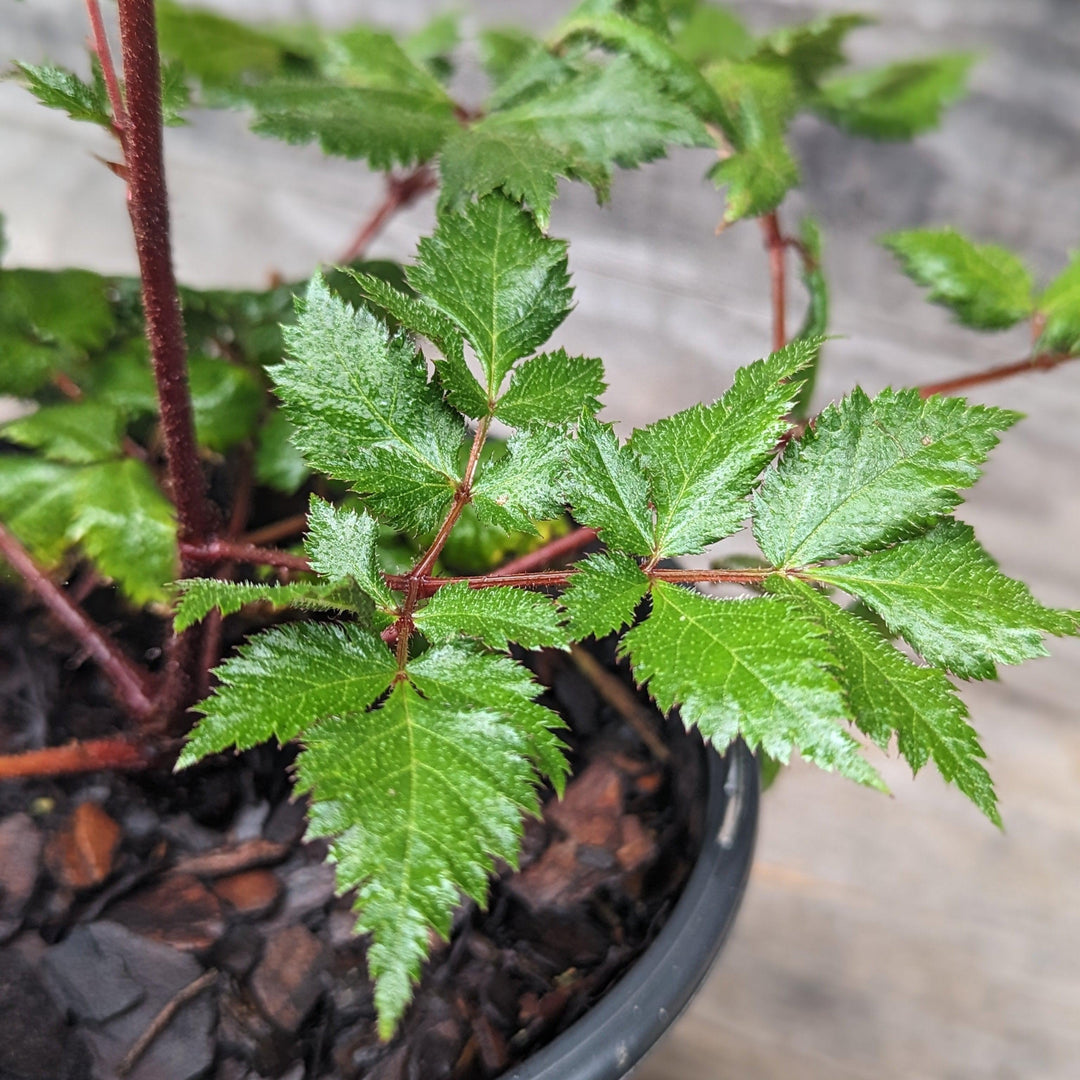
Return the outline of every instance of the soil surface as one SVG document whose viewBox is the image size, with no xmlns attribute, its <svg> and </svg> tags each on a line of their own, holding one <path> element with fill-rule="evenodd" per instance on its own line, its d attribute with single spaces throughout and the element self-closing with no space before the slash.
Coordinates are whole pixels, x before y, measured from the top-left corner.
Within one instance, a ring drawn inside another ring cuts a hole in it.
<svg viewBox="0 0 1080 1080">
<path fill-rule="evenodd" d="M 543 703 L 558 708 L 570 725 L 573 777 L 561 802 L 545 792 L 543 820 L 527 820 L 520 872 L 500 872 L 486 912 L 469 903 L 457 913 L 450 943 L 437 942 L 412 1007 L 393 1043 L 378 1042 L 363 939 L 354 937 L 350 897 L 336 897 L 323 843 L 303 842 L 304 804 L 290 799 L 289 769 L 295 750 L 263 747 L 234 758 L 215 759 L 175 777 L 164 770 L 0 784 L 0 1080 L 260 1080 L 354 1080 L 474 1080 L 496 1076 L 525 1059 L 574 1022 L 609 989 L 657 935 L 677 899 L 700 845 L 704 757 L 700 740 L 648 710 L 671 755 L 660 762 L 572 657 L 546 651 L 527 658 L 546 687 Z M 70 645 L 10 592 L 0 591 L 0 754 L 112 733 L 123 727 L 91 666 L 72 662 Z M 610 639 L 590 649 L 607 670 L 619 670 Z M 146 642 L 145 625 L 130 635 Z"/>
</svg>

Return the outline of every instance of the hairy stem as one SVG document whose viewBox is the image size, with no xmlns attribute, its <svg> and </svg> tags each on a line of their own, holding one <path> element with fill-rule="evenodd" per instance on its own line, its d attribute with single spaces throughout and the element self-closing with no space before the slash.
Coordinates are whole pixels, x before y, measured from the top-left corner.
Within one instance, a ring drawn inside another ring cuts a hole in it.
<svg viewBox="0 0 1080 1080">
<path fill-rule="evenodd" d="M 172 265 L 169 215 L 163 155 L 160 70 L 157 42 L 154 0 L 118 0 L 119 19 L 127 102 L 125 156 L 128 175 L 128 207 L 134 234 L 142 285 L 142 297 L 157 391 L 170 490 L 177 512 L 180 540 L 196 544 L 210 535 L 213 517 L 198 456 L 186 362 L 186 347 L 179 295 Z"/>
<path fill-rule="evenodd" d="M 253 565 L 273 566 L 293 570 L 310 571 L 310 564 L 304 556 L 291 554 L 277 549 L 261 547 L 240 541 L 217 538 L 201 544 L 181 544 L 181 553 L 184 559 L 192 565 L 215 566 L 227 562 L 247 563 Z"/>
<path fill-rule="evenodd" d="M 783 349 L 787 342 L 785 321 L 786 315 L 786 264 L 785 255 L 787 243 L 781 231 L 777 211 L 759 218 L 768 254 L 771 287 L 772 309 L 772 350 L 777 351 Z"/>
<path fill-rule="evenodd" d="M 1019 361 L 995 367 L 971 374 L 919 387 L 919 394 L 924 398 L 937 394 L 950 395 L 980 385 L 997 381 L 1032 371 L 1048 371 L 1066 362 L 1080 358 L 1080 354 L 1041 353 Z"/>
<path fill-rule="evenodd" d="M 155 713 L 147 676 L 121 652 L 116 643 L 59 587 L 46 574 L 12 534 L 0 524 L 0 554 L 13 567 L 59 622 L 76 638 L 87 654 L 95 660 L 111 684 L 122 707 L 136 719 L 143 722 L 149 721 Z"/>
<path fill-rule="evenodd" d="M 463 478 L 455 494 L 454 499 L 445 519 L 429 549 L 410 573 L 409 577 L 419 579 L 428 576 L 453 528 L 465 507 L 472 499 L 472 485 L 479 459 L 491 422 L 491 417 L 487 416 L 479 421 L 471 447 Z"/>
<path fill-rule="evenodd" d="M 0 780 L 53 776 L 106 770 L 137 770 L 148 767 L 159 754 L 159 748 L 152 749 L 147 743 L 118 738 L 103 738 L 9 755 L 0 755 Z"/>
<path fill-rule="evenodd" d="M 537 549 L 511 560 L 493 572 L 494 576 L 503 576 L 524 573 L 549 567 L 553 563 L 579 552 L 593 543 L 598 539 L 597 530 L 586 527 L 578 527 L 566 535 L 551 541 Z"/>
<path fill-rule="evenodd" d="M 99 62 L 113 114 L 113 130 L 120 142 L 123 149 L 126 144 L 126 133 L 128 125 L 127 112 L 119 81 L 113 61 L 100 5 L 98 0 L 86 0 L 86 7 L 91 29 L 91 38 L 93 50 Z"/>
<path fill-rule="evenodd" d="M 394 214 L 410 205 L 420 197 L 437 186 L 437 179 L 430 165 L 423 164 L 404 176 L 387 176 L 385 197 L 368 219 L 363 223 L 348 246 L 338 259 L 339 264 L 347 264 L 361 257 L 375 238 L 380 234 Z"/>
<path fill-rule="evenodd" d="M 275 542 L 295 536 L 304 531 L 307 523 L 307 513 L 303 512 L 278 521 L 247 533 L 241 538 L 243 542 L 257 546 Z"/>
</svg>

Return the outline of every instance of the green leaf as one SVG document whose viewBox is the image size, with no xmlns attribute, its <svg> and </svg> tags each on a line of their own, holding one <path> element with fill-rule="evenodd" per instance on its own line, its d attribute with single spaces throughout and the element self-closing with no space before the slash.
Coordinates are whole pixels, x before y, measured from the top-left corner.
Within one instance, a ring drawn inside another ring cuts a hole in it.
<svg viewBox="0 0 1080 1080">
<path fill-rule="evenodd" d="M 371 275 L 349 271 L 365 295 L 409 330 L 429 339 L 444 355 L 433 362 L 449 403 L 469 417 L 479 418 L 489 414 L 487 397 L 466 363 L 462 335 L 450 318 L 418 297 L 412 296 Z"/>
<path fill-rule="evenodd" d="M 265 603 L 278 610 L 290 607 L 311 611 L 358 611 L 354 598 L 347 595 L 338 582 L 242 583 L 212 579 L 188 578 L 175 583 L 178 598 L 173 625 L 174 632 L 180 633 L 202 620 L 215 609 L 226 615 L 234 614 L 248 604 Z"/>
<path fill-rule="evenodd" d="M 45 406 L 29 415 L 7 423 L 0 430 L 0 434 L 6 440 L 38 450 L 46 459 L 77 464 L 88 464 L 107 460 L 120 456 L 125 426 L 122 414 L 111 405 L 90 401 L 78 401 Z"/>
<path fill-rule="evenodd" d="M 1050 285 L 1037 300 L 1036 307 L 1045 320 L 1038 344 L 1039 350 L 1068 354 L 1080 352 L 1080 253 L 1073 253 L 1070 265 Z"/>
<path fill-rule="evenodd" d="M 254 456 L 255 477 L 259 484 L 270 487 L 285 494 L 294 494 L 309 476 L 309 471 L 300 452 L 294 444 L 295 429 L 281 408 L 275 408 L 260 428 Z"/>
<path fill-rule="evenodd" d="M 616 553 L 595 553 L 575 564 L 576 572 L 559 600 L 566 612 L 569 631 L 573 641 L 593 636 L 599 639 L 633 621 L 635 610 L 648 591 L 650 581 L 634 560 Z"/>
<path fill-rule="evenodd" d="M 841 608 L 802 581 L 787 579 L 778 587 L 825 627 L 837 662 L 835 671 L 859 728 L 886 751 L 895 731 L 899 750 L 915 774 L 931 759 L 945 780 L 956 785 L 994 824 L 1001 824 L 992 781 L 981 760 L 986 758 L 975 731 L 968 721 L 968 711 L 947 676 L 939 668 L 916 665 L 894 647 L 873 624 Z"/>
<path fill-rule="evenodd" d="M 242 99 L 256 110 L 252 130 L 296 145 L 316 141 L 327 155 L 366 160 L 374 170 L 388 171 L 396 165 L 409 166 L 432 159 L 457 126 L 452 103 L 444 99 L 434 99 L 426 93 L 333 84 L 321 79 L 306 80 L 292 79 L 266 82 L 242 89 Z"/>
<path fill-rule="evenodd" d="M 981 330 L 1002 330 L 1026 319 L 1036 309 L 1031 294 L 1031 275 L 1020 259 L 996 244 L 976 244 L 953 229 L 911 229 L 905 232 L 893 232 L 881 241 L 896 256 L 908 277 L 919 284 L 930 286 L 930 299 L 949 309 L 962 324 Z"/>
<path fill-rule="evenodd" d="M 810 339 L 818 341 L 813 358 L 802 373 L 803 380 L 791 415 L 795 419 L 806 419 L 810 414 L 810 407 L 820 363 L 823 341 L 828 330 L 830 301 L 829 289 L 823 266 L 823 247 L 820 227 L 814 218 L 804 217 L 801 223 L 800 240 L 802 247 L 801 278 L 808 295 L 808 305 L 804 321 L 797 335 L 797 339 Z"/>
<path fill-rule="evenodd" d="M 944 54 L 922 60 L 904 61 L 865 71 L 835 77 L 822 84 L 814 103 L 815 110 L 839 127 L 854 134 L 879 139 L 909 139 L 938 127 L 945 108 L 964 95 L 969 71 L 975 59 L 972 54 Z"/>
<path fill-rule="evenodd" d="M 516 26 L 484 28 L 478 35 L 481 62 L 492 81 L 497 88 L 513 75 L 527 58 L 539 54 L 549 57 L 556 66 L 560 61 L 548 53 L 533 35 Z"/>
<path fill-rule="evenodd" d="M 567 424 L 577 420 L 584 414 L 592 417 L 600 407 L 599 398 L 605 388 L 602 362 L 599 358 L 571 357 L 561 348 L 552 352 L 535 356 L 515 368 L 509 387 L 496 405 L 495 417 L 513 426 L 527 426 L 537 424 Z"/>
<path fill-rule="evenodd" d="M 203 716 L 193 730 L 177 762 L 177 769 L 188 767 L 204 757 L 231 747 L 242 750 L 274 738 L 283 745 L 322 718 L 364 711 L 391 686 L 397 669 L 393 654 L 374 632 L 353 624 L 298 622 L 280 625 L 253 637 L 214 671 L 220 684 L 212 695 L 195 707 Z"/>
<path fill-rule="evenodd" d="M 457 456 L 465 432 L 462 420 L 445 405 L 436 387 L 428 383 L 424 360 L 404 333 L 391 335 L 384 324 L 366 309 L 354 309 L 331 293 L 320 275 L 311 281 L 297 324 L 285 330 L 290 357 L 270 371 L 288 417 L 296 428 L 295 443 L 311 467 L 351 483 L 356 490 L 370 495 L 369 507 L 401 529 L 423 532 L 438 525 L 449 506 L 459 479 Z"/>
<path fill-rule="evenodd" d="M 312 494 L 310 501 L 305 547 L 312 569 L 332 581 L 351 579 L 385 611 L 392 612 L 396 609 L 395 601 L 384 579 L 379 563 L 377 549 L 379 526 L 370 515 L 336 507 Z"/>
<path fill-rule="evenodd" d="M 449 935 L 452 914 L 464 893 L 483 903 L 497 858 L 516 866 L 524 813 L 536 813 L 535 772 L 529 758 L 529 738 L 494 711 L 451 710 L 421 697 L 407 683 L 397 685 L 383 707 L 371 713 L 356 713 L 321 723 L 309 733 L 298 763 L 299 789 L 313 791 L 309 835 L 332 837 L 331 858 L 336 862 L 339 889 L 357 888 L 358 931 L 373 935 L 367 954 L 367 969 L 374 980 L 380 1037 L 388 1039 L 409 1002 L 433 929 L 445 938 Z"/>
<path fill-rule="evenodd" d="M 544 595 L 509 586 L 473 589 L 464 581 L 441 587 L 424 608 L 416 613 L 414 620 L 421 632 L 433 642 L 440 643 L 454 640 L 460 634 L 475 638 L 495 649 L 506 650 L 512 641 L 524 648 L 566 647 L 566 633 L 559 625 L 558 612 L 553 601 Z"/>
<path fill-rule="evenodd" d="M 536 533 L 535 521 L 556 517 L 562 512 L 565 499 L 562 492 L 569 451 L 569 438 L 563 430 L 547 427 L 518 431 L 508 441 L 506 454 L 496 461 L 483 464 L 472 488 L 474 504 L 480 519 L 509 531 Z"/>
<path fill-rule="evenodd" d="M 327 44 L 329 56 L 323 67 L 329 76 L 349 86 L 370 89 L 412 92 L 427 98 L 434 103 L 452 104 L 440 82 L 431 72 L 411 58 L 393 36 L 364 25 L 356 25 L 329 38 Z"/>
<path fill-rule="evenodd" d="M 37 340 L 79 353 L 98 349 L 106 343 L 115 326 L 115 314 L 108 298 L 109 281 L 99 275 L 85 270 L 69 269 L 54 271 L 27 269 L 0 270 L 0 333 L 6 334 L 20 328 L 34 335 Z"/>
<path fill-rule="evenodd" d="M 996 663 L 1018 663 L 1047 653 L 1043 640 L 1044 634 L 1073 635 L 1078 630 L 1075 614 L 1042 607 L 1023 584 L 1001 574 L 993 560 L 978 543 L 970 526 L 948 519 L 921 536 L 840 566 L 816 569 L 813 576 L 863 600 L 884 619 L 891 632 L 900 634 L 931 663 L 942 666 L 964 678 L 994 678 Z"/>
<path fill-rule="evenodd" d="M 866 785 L 884 789 L 880 777 L 859 753 L 859 745 L 842 724 L 848 711 L 831 669 L 834 661 L 819 627 L 793 604 L 772 596 L 740 600 L 712 598 L 659 581 L 652 588 L 652 614 L 623 637 L 621 648 L 630 658 L 638 682 L 647 684 L 650 693 L 665 713 L 678 706 L 686 727 L 696 726 L 721 753 L 740 734 L 752 750 L 759 747 L 786 764 L 793 749 L 822 768 L 835 770 Z"/>
<path fill-rule="evenodd" d="M 685 104 L 672 98 L 657 78 L 629 57 L 618 57 L 604 66 L 590 67 L 562 81 L 545 80 L 545 87 L 488 116 L 476 126 L 483 131 L 534 137 L 560 151 L 573 168 L 573 174 L 589 181 L 604 196 L 613 166 L 629 168 L 662 156 L 670 145 L 706 146 L 712 143 L 704 124 Z"/>
<path fill-rule="evenodd" d="M 177 577 L 176 552 L 176 526 L 173 506 L 162 493 L 148 467 L 141 460 L 127 459 L 84 467 L 78 474 L 74 517 L 68 533 L 72 541 L 77 542 L 105 576 L 112 578 L 136 604 L 168 600 L 167 585 Z"/>
<path fill-rule="evenodd" d="M 559 714 L 534 702 L 543 689 L 522 664 L 506 656 L 483 651 L 465 642 L 433 647 L 407 665 L 407 673 L 414 686 L 428 699 L 445 708 L 456 710 L 485 710 L 498 713 L 527 735 L 538 770 L 550 780 L 561 798 L 569 770 L 565 745 L 555 732 L 567 726 Z"/>
<path fill-rule="evenodd" d="M 740 62 L 724 61 L 709 68 L 706 74 L 723 106 L 722 127 L 734 153 L 711 168 L 709 175 L 718 186 L 728 185 L 724 223 L 730 223 L 748 216 L 759 216 L 774 210 L 799 179 L 798 167 L 785 142 L 786 129 L 798 106 L 797 88 L 792 73 L 785 67 L 750 61 Z"/>
<path fill-rule="evenodd" d="M 171 0 L 156 0 L 157 24 L 160 48 L 164 56 L 177 61 L 204 84 L 212 88 L 231 87 L 243 80 L 261 79 L 290 72 L 300 73 L 313 70 L 313 60 L 283 35 L 278 35 L 267 28 L 257 28 L 222 16 L 206 9 L 189 7 Z"/>
<path fill-rule="evenodd" d="M 575 178 L 574 164 L 563 151 L 547 143 L 534 134 L 487 127 L 481 123 L 454 133 L 446 142 L 440 158 L 441 185 L 439 206 L 441 211 L 459 212 L 473 196 L 481 197 L 498 190 L 514 200 L 528 204 L 542 230 L 550 223 L 550 207 L 557 193 L 559 176 Z"/>
<path fill-rule="evenodd" d="M 981 473 L 980 467 L 1004 430 L 1020 419 L 1017 413 L 980 406 L 968 407 L 963 399 L 937 396 L 921 401 L 917 390 L 885 391 L 872 400 L 858 387 L 847 397 L 823 410 L 812 430 L 787 447 L 778 469 L 768 474 L 754 502 L 754 534 L 764 554 L 774 565 L 800 566 L 844 555 L 859 554 L 918 533 L 961 501 L 960 489 L 973 485 Z"/>
<path fill-rule="evenodd" d="M 0 519 L 39 562 L 50 568 L 58 564 L 70 546 L 68 532 L 74 515 L 80 469 L 45 461 L 35 456 L 13 455 L 0 455 Z"/>
<path fill-rule="evenodd" d="M 402 41 L 402 48 L 415 63 L 422 65 L 442 82 L 448 81 L 454 71 L 451 55 L 461 40 L 459 15 L 454 12 L 445 12 L 436 15 L 425 25 Z"/>
<path fill-rule="evenodd" d="M 790 427 L 785 415 L 791 408 L 799 386 L 789 380 L 811 360 L 819 342 L 795 341 L 782 350 L 737 371 L 732 389 L 710 406 L 698 405 L 634 432 L 629 445 L 648 475 L 656 518 L 654 551 L 665 557 L 700 552 L 711 543 L 735 532 L 750 513 L 748 498 L 762 470 L 774 454 L 779 439 Z"/>
<path fill-rule="evenodd" d="M 460 327 L 476 351 L 485 374 L 485 389 L 492 402 L 512 364 L 541 346 L 570 311 L 572 295 L 567 268 L 566 243 L 544 237 L 532 218 L 517 205 L 501 195 L 488 195 L 458 214 L 442 215 L 433 236 L 420 240 L 416 264 L 407 268 L 409 283 Z"/>
<path fill-rule="evenodd" d="M 89 84 L 69 70 L 47 64 L 37 66 L 16 61 L 16 67 L 22 73 L 27 89 L 45 106 L 62 111 L 75 120 L 89 122 L 111 131 L 112 122 L 111 109 L 105 85 L 100 73 L 100 68 L 95 64 L 93 81 Z"/>
<path fill-rule="evenodd" d="M 708 3 L 697 4 L 676 32 L 672 43 L 675 50 L 687 60 L 699 68 L 721 60 L 740 60 L 748 58 L 754 51 L 756 41 L 740 18 L 728 9 Z"/>
<path fill-rule="evenodd" d="M 571 468 L 567 479 L 568 497 L 576 518 L 580 523 L 596 528 L 607 546 L 633 554 L 646 555 L 653 551 L 653 525 L 648 484 L 640 463 L 630 446 L 621 444 L 610 425 L 585 416 L 579 425 L 577 439 L 571 444 L 570 459 Z"/>
<path fill-rule="evenodd" d="M 189 357 L 188 367 L 197 438 L 200 444 L 214 451 L 224 451 L 249 437 L 254 432 L 264 401 L 262 387 L 254 375 L 248 370 L 234 364 L 204 356 L 194 355 Z"/>
<path fill-rule="evenodd" d="M 631 56 L 644 68 L 653 73 L 673 96 L 686 104 L 703 120 L 717 122 L 722 118 L 723 107 L 716 93 L 694 64 L 685 59 L 676 48 L 653 30 L 616 12 L 573 16 L 560 27 L 556 48 L 578 40 L 600 44 L 618 53 Z"/>
<path fill-rule="evenodd" d="M 802 25 L 780 28 L 763 39 L 756 52 L 756 58 L 768 62 L 780 62 L 787 66 L 805 86 L 813 85 L 826 73 L 846 62 L 843 46 L 847 35 L 854 30 L 871 24 L 874 20 L 861 14 L 842 14 L 823 17 Z"/>
<path fill-rule="evenodd" d="M 191 93 L 186 81 L 183 65 L 178 63 L 165 63 L 162 68 L 162 98 L 161 102 L 163 122 L 165 126 L 183 126 L 188 122 L 182 114 L 191 106 Z"/>
<path fill-rule="evenodd" d="M 800 177 L 798 166 L 782 138 L 768 138 L 719 162 L 710 169 L 709 176 L 718 188 L 727 187 L 724 223 L 731 224 L 745 218 L 762 216 L 775 210 L 783 201 L 789 191 L 798 184 Z"/>
</svg>

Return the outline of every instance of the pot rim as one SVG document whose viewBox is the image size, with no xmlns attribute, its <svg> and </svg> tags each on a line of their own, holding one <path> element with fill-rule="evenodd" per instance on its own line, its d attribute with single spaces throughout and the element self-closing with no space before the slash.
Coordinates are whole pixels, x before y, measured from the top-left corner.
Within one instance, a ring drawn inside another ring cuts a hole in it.
<svg viewBox="0 0 1080 1080">
<path fill-rule="evenodd" d="M 542 1050 L 502 1076 L 502 1080 L 619 1080 L 629 1074 L 682 1014 L 705 979 L 728 934 L 746 887 L 756 838 L 759 801 L 759 774 L 756 760 L 740 740 L 723 756 L 708 748 L 707 798 L 702 847 L 675 909 L 652 945 L 592 1009 Z"/>
</svg>

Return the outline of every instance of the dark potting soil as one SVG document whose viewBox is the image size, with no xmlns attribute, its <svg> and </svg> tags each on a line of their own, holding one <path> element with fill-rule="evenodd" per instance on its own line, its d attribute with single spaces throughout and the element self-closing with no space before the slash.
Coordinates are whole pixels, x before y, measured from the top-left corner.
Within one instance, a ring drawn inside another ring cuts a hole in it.
<svg viewBox="0 0 1080 1080">
<path fill-rule="evenodd" d="M 542 699 L 567 719 L 574 775 L 561 802 L 545 792 L 543 820 L 527 820 L 520 872 L 500 871 L 486 911 L 470 903 L 458 910 L 450 943 L 437 942 L 402 1028 L 389 1045 L 378 1042 L 363 939 L 353 938 L 349 897 L 337 898 L 323 843 L 302 842 L 304 805 L 290 800 L 289 767 L 296 751 L 264 747 L 172 776 L 167 770 L 0 783 L 0 1080 L 87 1080 L 125 1075 L 136 1080 L 317 1080 L 473 1080 L 494 1077 L 527 1058 L 585 1013 L 652 942 L 678 898 L 700 845 L 704 759 L 700 740 L 648 710 L 671 755 L 660 762 L 566 653 L 544 652 L 526 657 L 547 689 Z M 0 591 L 0 754 L 115 733 L 124 727 L 91 665 L 78 666 L 41 616 L 9 592 Z M 594 657 L 628 681 L 611 639 L 590 647 Z M 149 641 L 149 627 L 138 627 L 129 640 Z"/>
</svg>

